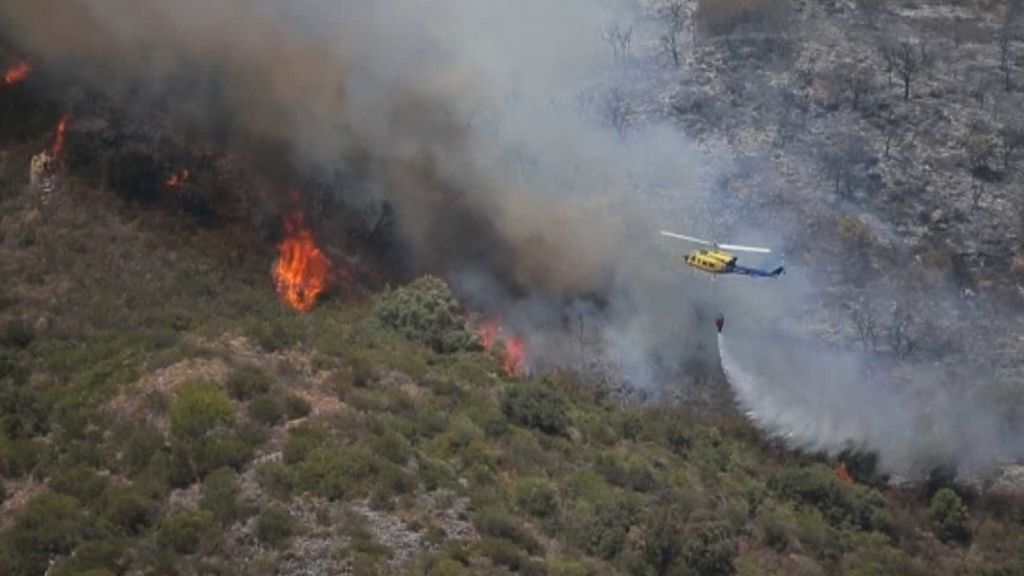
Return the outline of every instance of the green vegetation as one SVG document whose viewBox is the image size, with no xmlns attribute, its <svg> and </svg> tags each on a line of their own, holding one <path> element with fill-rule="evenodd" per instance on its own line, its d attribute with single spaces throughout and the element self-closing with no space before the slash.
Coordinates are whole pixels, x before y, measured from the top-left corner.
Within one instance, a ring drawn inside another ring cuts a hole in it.
<svg viewBox="0 0 1024 576">
<path fill-rule="evenodd" d="M 479 339 L 470 328 L 461 312 L 457 301 L 445 282 L 435 277 L 427 276 L 417 280 L 411 284 L 385 293 L 378 299 L 373 311 L 373 322 L 382 328 L 393 330 L 411 340 L 423 343 L 441 353 L 450 353 L 469 350 L 478 350 L 482 347 Z"/>
</svg>

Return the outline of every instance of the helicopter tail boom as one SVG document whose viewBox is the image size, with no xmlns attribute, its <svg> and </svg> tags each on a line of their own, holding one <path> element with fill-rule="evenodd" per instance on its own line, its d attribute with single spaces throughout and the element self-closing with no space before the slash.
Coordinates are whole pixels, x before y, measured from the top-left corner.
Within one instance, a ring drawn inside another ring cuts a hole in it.
<svg viewBox="0 0 1024 576">
<path fill-rule="evenodd" d="M 763 270 L 741 266 L 734 266 L 732 272 L 743 275 L 746 275 L 755 277 L 774 278 L 784 274 L 784 267 L 780 266 L 771 271 Z"/>
</svg>

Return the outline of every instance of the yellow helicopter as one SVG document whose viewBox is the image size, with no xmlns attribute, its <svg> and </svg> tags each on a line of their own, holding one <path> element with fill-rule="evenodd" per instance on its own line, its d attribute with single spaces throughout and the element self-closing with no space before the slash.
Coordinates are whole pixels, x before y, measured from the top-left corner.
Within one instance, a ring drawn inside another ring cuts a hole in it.
<svg viewBox="0 0 1024 576">
<path fill-rule="evenodd" d="M 772 251 L 766 248 L 726 244 L 720 244 L 680 234 L 662 230 L 661 235 L 667 237 L 683 240 L 697 244 L 711 247 L 711 249 L 696 249 L 692 251 L 682 259 L 687 265 L 700 271 L 715 275 L 726 274 L 737 274 L 757 277 L 774 278 L 784 273 L 784 267 L 780 266 L 771 271 L 748 267 L 737 264 L 737 257 L 728 251 L 737 251 L 767 254 Z"/>
</svg>

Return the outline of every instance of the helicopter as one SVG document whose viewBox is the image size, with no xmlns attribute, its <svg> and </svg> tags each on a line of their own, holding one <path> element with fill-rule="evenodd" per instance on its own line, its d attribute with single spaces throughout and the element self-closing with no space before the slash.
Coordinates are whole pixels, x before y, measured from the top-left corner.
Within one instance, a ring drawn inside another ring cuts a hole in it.
<svg viewBox="0 0 1024 576">
<path fill-rule="evenodd" d="M 711 249 L 695 249 L 682 259 L 687 265 L 700 271 L 714 275 L 727 274 L 736 274 L 766 278 L 774 278 L 784 273 L 784 267 L 780 266 L 770 271 L 738 265 L 736 256 L 728 251 L 737 251 L 767 254 L 772 251 L 767 248 L 754 247 L 728 244 L 720 244 L 672 232 L 662 230 L 660 235 L 711 247 Z"/>
</svg>

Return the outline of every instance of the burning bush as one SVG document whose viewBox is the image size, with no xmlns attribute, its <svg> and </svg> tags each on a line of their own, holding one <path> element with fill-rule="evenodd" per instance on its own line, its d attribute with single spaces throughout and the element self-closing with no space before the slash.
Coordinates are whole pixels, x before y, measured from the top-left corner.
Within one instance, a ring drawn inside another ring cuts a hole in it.
<svg viewBox="0 0 1024 576">
<path fill-rule="evenodd" d="M 273 276 L 278 293 L 287 305 L 298 312 L 307 312 L 312 309 L 320 295 L 325 291 L 332 277 L 332 266 L 330 261 L 317 244 L 310 229 L 306 226 L 302 212 L 296 211 L 285 218 L 285 236 L 278 246 L 279 255 L 273 270 Z"/>
<path fill-rule="evenodd" d="M 433 276 L 425 276 L 404 287 L 389 291 L 380 297 L 375 306 L 371 323 L 377 327 L 397 332 L 408 339 L 426 344 L 439 353 L 450 353 L 482 350 L 481 340 L 469 326 L 466 319 L 462 314 L 458 302 L 445 282 Z"/>
</svg>

